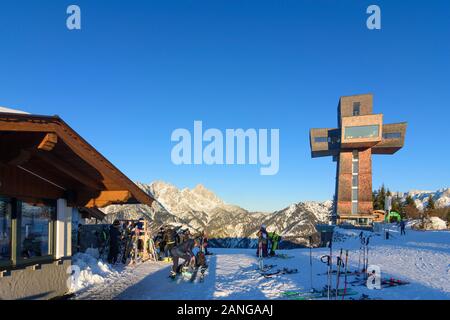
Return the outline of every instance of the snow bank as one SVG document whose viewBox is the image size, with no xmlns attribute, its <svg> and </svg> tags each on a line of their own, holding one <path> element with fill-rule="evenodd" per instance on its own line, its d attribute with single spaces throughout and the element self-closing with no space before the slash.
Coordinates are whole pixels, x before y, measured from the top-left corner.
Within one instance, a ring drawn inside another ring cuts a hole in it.
<svg viewBox="0 0 450 320">
<path fill-rule="evenodd" d="M 104 282 L 106 278 L 116 275 L 120 272 L 113 269 L 111 265 L 104 262 L 98 259 L 98 250 L 88 248 L 85 253 L 77 253 L 72 258 L 72 268 L 73 272 L 71 284 L 71 292 L 76 292 L 92 285 Z"/>
<path fill-rule="evenodd" d="M 446 222 L 438 217 L 430 217 L 432 218 L 427 218 L 423 220 L 423 222 L 420 220 L 416 223 L 411 226 L 413 229 L 420 230 L 446 230 L 447 226 Z"/>
</svg>

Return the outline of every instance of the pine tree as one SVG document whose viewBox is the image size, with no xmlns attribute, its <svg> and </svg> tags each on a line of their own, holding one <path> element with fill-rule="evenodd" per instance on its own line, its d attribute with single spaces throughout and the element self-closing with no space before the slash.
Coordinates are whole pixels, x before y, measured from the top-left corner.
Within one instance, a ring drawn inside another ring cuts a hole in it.
<svg viewBox="0 0 450 320">
<path fill-rule="evenodd" d="M 434 210 L 435 208 L 435 202 L 431 194 L 428 199 L 428 202 L 426 208 L 429 210 Z"/>
<path fill-rule="evenodd" d="M 392 198 L 392 211 L 393 211 L 397 212 L 401 214 L 403 210 L 402 211 L 402 206 L 400 200 L 401 199 L 397 196 L 396 196 Z"/>
<path fill-rule="evenodd" d="M 412 197 L 410 196 L 412 195 L 407 195 L 406 199 L 405 200 L 405 205 L 411 205 L 415 206 L 415 203 Z"/>
<path fill-rule="evenodd" d="M 384 184 L 382 184 L 382 186 L 379 192 L 379 202 L 380 210 L 384 210 L 385 206 L 386 189 L 385 188 Z"/>
</svg>

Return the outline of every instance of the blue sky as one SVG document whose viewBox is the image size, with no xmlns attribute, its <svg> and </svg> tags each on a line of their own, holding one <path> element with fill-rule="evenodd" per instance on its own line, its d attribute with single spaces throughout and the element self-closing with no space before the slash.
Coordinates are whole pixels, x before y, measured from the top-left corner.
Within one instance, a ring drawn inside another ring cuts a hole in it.
<svg viewBox="0 0 450 320">
<path fill-rule="evenodd" d="M 374 94 L 374 111 L 384 113 L 385 122 L 409 122 L 405 148 L 393 156 L 373 156 L 373 187 L 384 183 L 393 190 L 434 189 L 449 186 L 450 176 L 449 164 L 450 156 L 448 123 L 450 116 L 450 1 L 387 1 L 375 0 L 309 1 L 291 0 L 249 1 L 245 0 L 83 1 L 2 1 L 0 5 L 0 105 L 40 114 L 58 114 L 133 180 L 145 182 L 164 180 L 181 187 L 193 187 L 200 182 L 227 201 L 254 210 L 274 210 L 302 200 L 330 200 L 334 191 L 335 164 L 330 158 L 310 159 L 308 128 L 336 126 L 336 106 L 340 96 L 370 92 Z M 172 131 L 177 128 L 192 129 L 194 120 L 202 120 L 205 128 L 280 128 L 280 170 L 276 176 L 260 176 L 258 166 L 174 166 L 170 159 Z M 71 4 L 80 5 L 82 12 L 82 31 L 69 31 L 66 27 L 66 7 Z M 366 28 L 366 8 L 371 4 L 379 5 L 382 12 L 382 30 L 372 32 Z"/>
</svg>

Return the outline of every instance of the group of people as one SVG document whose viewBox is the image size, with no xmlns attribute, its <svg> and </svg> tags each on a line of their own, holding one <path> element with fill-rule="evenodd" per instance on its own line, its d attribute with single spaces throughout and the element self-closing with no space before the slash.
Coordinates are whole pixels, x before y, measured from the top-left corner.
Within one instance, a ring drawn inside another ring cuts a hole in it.
<svg viewBox="0 0 450 320">
<path fill-rule="evenodd" d="M 159 255 L 161 260 L 167 259 L 172 261 L 171 277 L 175 277 L 180 272 L 182 267 L 192 267 L 199 266 L 206 267 L 206 260 L 205 255 L 209 254 L 207 247 L 208 239 L 206 233 L 202 232 L 197 235 L 192 235 L 188 229 L 183 229 L 180 227 L 162 226 L 154 239 L 155 245 L 159 250 Z M 180 264 L 180 259 L 184 260 L 183 264 Z"/>
<path fill-rule="evenodd" d="M 156 255 L 159 260 L 172 261 L 171 276 L 175 276 L 184 267 L 197 265 L 206 267 L 206 260 L 205 256 L 209 254 L 207 246 L 208 240 L 206 233 L 202 232 L 193 236 L 189 230 L 180 227 L 166 226 L 161 226 L 155 237 L 151 240 L 154 244 Z M 115 220 L 109 229 L 109 243 L 108 262 L 114 264 L 119 261 L 126 263 L 129 258 L 136 260 L 138 254 L 144 249 L 144 244 L 141 237 L 144 233 L 144 221 L 142 217 L 139 221 L 124 221 L 122 224 L 119 220 Z M 256 254 L 259 257 L 275 256 L 282 237 L 275 232 L 268 232 L 264 223 L 257 232 L 258 242 L 258 246 Z M 180 265 L 180 259 L 185 261 Z"/>
<path fill-rule="evenodd" d="M 268 232 L 266 229 L 266 225 L 262 224 L 257 234 L 258 240 L 258 245 L 256 255 L 259 257 L 275 256 L 280 242 L 281 240 L 281 236 L 275 232 Z M 270 245 L 270 251 L 268 250 Z"/>
<path fill-rule="evenodd" d="M 115 220 L 109 229 L 109 249 L 107 261 L 111 264 L 115 264 L 118 260 L 119 256 L 121 256 L 121 262 L 125 264 L 130 259 L 136 260 L 140 254 L 144 249 L 145 244 L 141 238 L 145 231 L 144 228 L 144 219 L 142 218 L 137 221 L 124 221 L 122 225 L 119 220 Z"/>
<path fill-rule="evenodd" d="M 183 229 L 179 226 L 180 227 L 166 226 L 161 226 L 157 234 L 154 238 L 155 245 L 158 250 L 160 260 L 172 258 L 171 250 L 175 247 L 190 239 L 192 236 L 189 229 Z M 203 231 L 200 236 L 202 237 L 206 254 L 208 254 L 206 244 L 207 246 L 207 239 L 206 235 Z"/>
</svg>

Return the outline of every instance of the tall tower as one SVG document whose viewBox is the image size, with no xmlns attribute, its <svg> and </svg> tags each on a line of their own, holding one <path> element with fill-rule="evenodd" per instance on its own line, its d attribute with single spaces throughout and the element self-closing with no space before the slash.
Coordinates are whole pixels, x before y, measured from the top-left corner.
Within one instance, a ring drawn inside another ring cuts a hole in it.
<svg viewBox="0 0 450 320">
<path fill-rule="evenodd" d="M 369 94 L 341 97 L 338 106 L 338 128 L 332 128 L 310 129 L 311 154 L 313 158 L 317 157 L 332 156 L 333 161 L 337 162 L 335 198 L 335 222 L 340 223 L 345 221 L 357 225 L 365 225 L 371 223 L 373 218 L 372 185 L 372 154 L 393 154 L 403 147 L 407 123 L 383 124 L 383 114 L 373 114 L 373 96 Z"/>
</svg>

